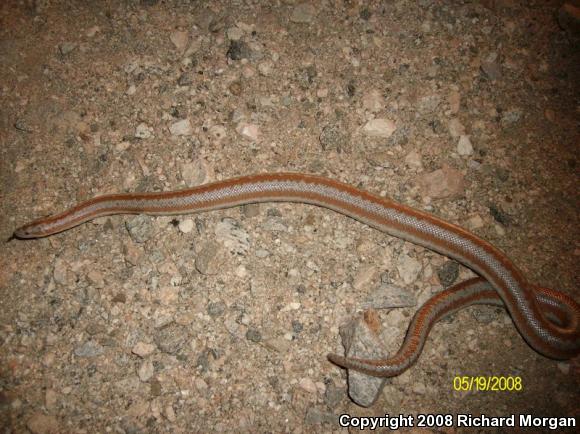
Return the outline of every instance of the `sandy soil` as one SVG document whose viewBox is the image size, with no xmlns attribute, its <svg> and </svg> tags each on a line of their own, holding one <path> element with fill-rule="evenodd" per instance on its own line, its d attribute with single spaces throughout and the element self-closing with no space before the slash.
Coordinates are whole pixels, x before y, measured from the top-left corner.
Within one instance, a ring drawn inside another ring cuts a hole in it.
<svg viewBox="0 0 580 434">
<path fill-rule="evenodd" d="M 579 54 L 556 18 L 562 1 L 322 1 L 309 8 L 292 1 L 5 1 L 0 6 L 0 236 L 8 239 L 16 227 L 32 219 L 65 209 L 78 201 L 107 192 L 172 190 L 253 172 L 297 171 L 326 175 L 422 209 L 470 229 L 507 252 L 532 281 L 566 291 L 578 298 L 578 112 Z M 578 364 L 545 359 L 527 346 L 501 308 L 470 308 L 435 328 L 419 362 L 405 375 L 389 381 L 373 407 L 361 408 L 348 397 L 345 372 L 326 361 L 326 353 L 342 351 L 338 328 L 362 310 L 363 301 L 385 281 L 401 287 L 420 302 L 443 287 L 438 276 L 449 262 L 440 255 L 383 234 L 333 212 L 302 205 L 265 204 L 193 216 L 165 217 L 111 216 L 42 240 L 0 242 L 0 419 L 4 432 L 286 432 L 339 431 L 338 415 L 460 414 L 578 416 Z M 519 392 L 455 392 L 452 386 L 455 376 L 520 376 L 524 389 Z M 394 352 L 416 307 L 379 312 L 380 321 L 395 339 L 384 344 Z M 384 119 L 389 128 L 369 133 L 367 126 L 374 119 Z M 427 181 L 434 171 L 449 188 L 441 191 Z M 458 281 L 471 275 L 460 267 Z M 443 432 L 464 432 L 452 426 Z"/>
</svg>

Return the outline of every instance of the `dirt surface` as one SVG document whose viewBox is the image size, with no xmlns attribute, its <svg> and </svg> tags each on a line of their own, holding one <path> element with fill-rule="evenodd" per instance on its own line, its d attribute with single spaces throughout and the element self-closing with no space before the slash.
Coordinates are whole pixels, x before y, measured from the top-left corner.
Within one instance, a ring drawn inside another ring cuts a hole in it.
<svg viewBox="0 0 580 434">
<path fill-rule="evenodd" d="M 105 192 L 172 190 L 254 172 L 299 171 L 332 177 L 432 213 L 474 231 L 508 253 L 532 281 L 568 292 L 578 298 L 578 91 L 580 59 L 568 33 L 558 25 L 559 1 L 322 1 L 309 8 L 292 1 L 7 1 L 0 6 L 0 196 L 0 236 L 7 240 L 17 226 Z M 327 352 L 342 352 L 338 328 L 362 310 L 363 301 L 385 281 L 401 287 L 420 302 L 443 287 L 438 276 L 448 269 L 448 259 L 327 210 L 296 204 L 264 204 L 192 216 L 166 217 L 110 216 L 45 239 L 0 243 L 0 419 L 4 432 L 284 432 L 339 431 L 338 415 L 457 414 L 579 416 L 578 364 L 545 359 L 527 346 L 501 308 L 469 308 L 434 328 L 420 361 L 403 376 L 388 381 L 376 404 L 364 409 L 348 399 L 345 372 L 326 361 Z M 453 380 L 457 376 L 520 376 L 524 389 L 519 392 L 454 392 Z M 383 326 L 397 337 L 385 345 L 394 352 L 416 307 L 378 312 Z M 373 119 L 383 119 L 378 132 L 370 128 Z M 471 275 L 460 267 L 458 281 Z"/>
</svg>

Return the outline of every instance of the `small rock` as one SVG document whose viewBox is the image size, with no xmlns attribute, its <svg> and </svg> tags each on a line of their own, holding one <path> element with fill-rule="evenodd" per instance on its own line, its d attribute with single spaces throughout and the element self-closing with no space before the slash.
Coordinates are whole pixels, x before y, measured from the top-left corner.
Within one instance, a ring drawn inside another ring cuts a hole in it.
<svg viewBox="0 0 580 434">
<path fill-rule="evenodd" d="M 180 170 L 181 176 L 183 180 L 187 186 L 191 187 L 203 184 L 206 180 L 208 176 L 207 169 L 206 165 L 203 160 L 199 159 L 194 161 L 185 163 L 180 166 Z"/>
<path fill-rule="evenodd" d="M 384 108 L 385 104 L 385 100 L 381 94 L 378 90 L 371 90 L 363 95 L 362 102 L 363 108 L 371 112 L 372 113 L 376 113 L 380 111 Z"/>
<path fill-rule="evenodd" d="M 481 63 L 481 69 L 484 74 L 491 80 L 498 80 L 501 76 L 501 69 L 498 60 L 498 54 L 494 52 L 488 55 Z"/>
<path fill-rule="evenodd" d="M 59 45 L 59 50 L 61 54 L 63 56 L 68 54 L 74 50 L 77 46 L 75 43 L 69 42 L 65 42 Z"/>
<path fill-rule="evenodd" d="M 257 343 L 260 343 L 262 340 L 262 336 L 259 330 L 255 329 L 257 328 L 249 327 L 245 335 L 247 340 Z"/>
<path fill-rule="evenodd" d="M 154 368 L 153 364 L 150 360 L 146 360 L 141 363 L 141 364 L 137 372 L 139 379 L 143 382 L 147 382 L 153 376 L 154 372 Z"/>
<path fill-rule="evenodd" d="M 473 147 L 469 138 L 469 136 L 465 135 L 461 135 L 459 139 L 459 141 L 457 145 L 457 150 L 458 154 L 464 156 L 468 156 L 473 154 Z"/>
<path fill-rule="evenodd" d="M 175 136 L 179 136 L 190 135 L 193 133 L 193 129 L 189 120 L 190 119 L 183 119 L 172 124 L 169 128 L 171 134 Z"/>
<path fill-rule="evenodd" d="M 154 340 L 160 350 L 169 354 L 175 354 L 180 350 L 188 339 L 188 336 L 186 327 L 175 324 L 171 324 L 161 329 L 160 329 L 154 337 Z"/>
<path fill-rule="evenodd" d="M 421 155 L 416 151 L 411 151 L 406 155 L 404 160 L 406 165 L 407 165 L 412 168 L 418 168 L 416 169 L 422 168 L 422 162 Z"/>
<path fill-rule="evenodd" d="M 418 277 L 422 270 L 422 264 L 415 259 L 407 255 L 403 255 L 399 256 L 397 264 L 397 268 L 399 275 L 405 284 L 409 285 L 417 280 Z"/>
<path fill-rule="evenodd" d="M 225 311 L 227 306 L 226 305 L 223 301 L 219 301 L 215 302 L 211 302 L 208 304 L 207 311 L 209 316 L 213 318 L 217 317 L 222 316 Z"/>
<path fill-rule="evenodd" d="M 159 301 L 162 305 L 167 306 L 173 305 L 177 303 L 179 299 L 179 288 L 174 286 L 162 286 L 159 291 Z"/>
<path fill-rule="evenodd" d="M 462 124 L 457 118 L 454 118 L 449 121 L 448 125 L 448 129 L 450 134 L 453 138 L 457 138 L 461 136 L 461 135 L 465 135 L 465 128 Z"/>
<path fill-rule="evenodd" d="M 299 381 L 298 386 L 302 389 L 309 393 L 314 394 L 316 394 L 318 390 L 316 385 L 314 381 L 309 378 L 301 378 Z"/>
<path fill-rule="evenodd" d="M 180 221 L 178 225 L 179 230 L 183 233 L 189 233 L 193 230 L 194 226 L 194 223 L 192 219 L 187 219 Z"/>
<path fill-rule="evenodd" d="M 289 350 L 290 344 L 288 340 L 281 337 L 276 338 L 268 339 L 263 342 L 264 346 L 269 349 L 278 353 L 285 353 Z"/>
<path fill-rule="evenodd" d="M 452 114 L 455 114 L 459 112 L 461 99 L 460 93 L 456 90 L 453 90 L 449 93 L 448 98 L 448 103 Z"/>
<path fill-rule="evenodd" d="M 322 131 L 319 137 L 320 145 L 321 143 L 322 150 L 334 150 L 338 152 L 341 152 L 349 148 L 350 141 L 350 137 L 344 130 L 340 125 L 333 124 L 323 127 Z"/>
<path fill-rule="evenodd" d="M 104 350 L 102 346 L 97 343 L 93 341 L 88 341 L 76 348 L 75 347 L 74 354 L 78 357 L 95 357 L 103 354 Z"/>
<path fill-rule="evenodd" d="M 290 17 L 290 21 L 297 23 L 311 23 L 314 19 L 316 15 L 316 9 L 310 4 L 306 3 L 302 3 L 294 7 L 294 8 Z"/>
<path fill-rule="evenodd" d="M 521 109 L 517 108 L 513 108 L 504 112 L 501 118 L 500 122 L 504 127 L 509 126 L 518 122 L 519 122 L 522 117 L 523 113 Z"/>
<path fill-rule="evenodd" d="M 265 61 L 258 64 L 258 70 L 262 76 L 269 76 L 272 74 L 273 66 L 273 62 L 269 61 Z"/>
<path fill-rule="evenodd" d="M 225 127 L 221 125 L 213 125 L 209 130 L 209 134 L 218 142 L 222 141 L 227 135 L 227 132 Z"/>
<path fill-rule="evenodd" d="M 260 133 L 258 125 L 245 123 L 241 122 L 236 128 L 236 131 L 243 137 L 248 140 L 253 141 L 257 141 L 259 137 Z"/>
<path fill-rule="evenodd" d="M 143 215 L 139 215 L 129 219 L 125 221 L 125 225 L 132 239 L 137 243 L 144 243 L 152 237 L 153 233 L 153 227 L 152 222 L 150 217 Z"/>
<path fill-rule="evenodd" d="M 339 405 L 343 398 L 345 391 L 341 388 L 337 387 L 333 382 L 329 382 L 331 383 L 327 384 L 324 396 L 324 401 L 329 408 L 334 409 Z"/>
<path fill-rule="evenodd" d="M 152 133 L 148 125 L 144 123 L 140 123 L 136 128 L 135 134 L 133 135 L 137 138 L 144 139 L 150 138 L 152 137 Z"/>
<path fill-rule="evenodd" d="M 375 266 L 370 265 L 364 266 L 359 269 L 354 279 L 353 284 L 353 288 L 358 291 L 370 285 L 375 278 L 378 272 L 378 270 Z"/>
<path fill-rule="evenodd" d="M 131 349 L 132 353 L 137 355 L 142 358 L 146 357 L 153 353 L 156 349 L 155 345 L 148 343 L 143 342 L 139 342 Z"/>
<path fill-rule="evenodd" d="M 447 261 L 437 270 L 437 274 L 440 282 L 441 282 L 442 286 L 446 288 L 451 286 L 457 279 L 459 272 L 459 264 L 454 261 Z"/>
<path fill-rule="evenodd" d="M 378 319 L 375 311 L 369 310 L 344 326 L 340 327 L 340 333 L 345 352 L 348 357 L 352 357 L 368 359 L 378 359 L 385 358 L 387 354 L 382 341 L 377 334 L 377 327 Z M 353 401 L 364 407 L 368 407 L 374 403 L 378 397 L 384 386 L 386 379 L 369 376 L 360 372 L 353 370 L 348 370 L 348 392 Z"/>
<path fill-rule="evenodd" d="M 49 415 L 45 415 L 41 413 L 34 413 L 28 420 L 26 423 L 26 427 L 34 434 L 58 434 L 61 430 L 57 419 Z"/>
<path fill-rule="evenodd" d="M 63 260 L 61 258 L 57 258 L 54 265 L 53 276 L 55 282 L 59 284 L 63 284 L 63 285 L 68 283 L 70 278 L 69 267 L 67 263 Z"/>
<path fill-rule="evenodd" d="M 103 274 L 96 270 L 92 270 L 87 273 L 87 278 L 94 286 L 94 287 L 99 289 L 104 287 L 105 284 Z"/>
<path fill-rule="evenodd" d="M 448 166 L 442 168 L 432 172 L 420 175 L 417 179 L 417 183 L 422 190 L 424 195 L 436 199 L 441 198 L 458 196 L 464 192 L 464 177 L 461 172 Z"/>
<path fill-rule="evenodd" d="M 367 122 L 363 128 L 363 133 L 370 137 L 387 138 L 391 136 L 396 129 L 396 124 L 392 121 L 387 119 L 379 118 Z"/>
<path fill-rule="evenodd" d="M 164 410 L 164 414 L 166 418 L 167 418 L 169 422 L 175 422 L 176 420 L 176 415 L 174 409 L 172 405 L 167 405 Z"/>
<path fill-rule="evenodd" d="M 227 57 L 233 60 L 249 59 L 252 55 L 252 51 L 250 47 L 246 43 L 242 41 L 231 41 L 230 45 L 227 52 Z"/>
<path fill-rule="evenodd" d="M 233 219 L 229 218 L 225 218 L 216 225 L 214 232 L 216 236 L 216 240 L 224 245 L 231 252 L 237 254 L 246 254 L 250 247 L 250 238 L 248 233 L 244 229 L 240 227 L 239 223 Z"/>
<path fill-rule="evenodd" d="M 175 31 L 171 33 L 170 38 L 171 42 L 173 43 L 177 50 L 181 52 L 185 50 L 187 46 L 189 39 L 188 32 L 184 31 Z"/>
<path fill-rule="evenodd" d="M 201 250 L 198 254 L 195 260 L 195 267 L 202 275 L 216 275 L 221 269 L 225 260 L 225 255 L 224 257 L 225 250 L 223 250 L 217 242 L 208 242 Z"/>
<path fill-rule="evenodd" d="M 243 32 L 240 28 L 236 27 L 231 27 L 226 31 L 226 35 L 229 40 L 234 41 L 239 41 L 243 36 Z"/>
<path fill-rule="evenodd" d="M 98 26 L 93 26 L 89 28 L 86 33 L 87 37 L 91 38 L 95 36 L 100 30 L 100 27 Z"/>
<path fill-rule="evenodd" d="M 325 423 L 332 426 L 337 426 L 338 422 L 338 417 L 332 413 L 328 412 L 324 412 L 318 409 L 313 407 L 309 407 L 306 413 L 304 421 L 306 425 L 316 425 Z"/>
<path fill-rule="evenodd" d="M 416 306 L 417 301 L 414 295 L 410 292 L 397 286 L 389 284 L 382 284 L 379 288 L 371 292 L 366 298 L 361 306 L 365 309 L 383 309 L 407 307 L 411 307 Z"/>
</svg>

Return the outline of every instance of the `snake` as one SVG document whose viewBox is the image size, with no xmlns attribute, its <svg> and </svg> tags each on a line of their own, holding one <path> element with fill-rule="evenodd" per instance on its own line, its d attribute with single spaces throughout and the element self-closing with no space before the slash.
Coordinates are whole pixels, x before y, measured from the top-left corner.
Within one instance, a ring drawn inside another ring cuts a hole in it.
<svg viewBox="0 0 580 434">
<path fill-rule="evenodd" d="M 325 208 L 347 216 L 387 234 L 424 247 L 453 259 L 469 268 L 478 276 L 438 292 L 423 304 L 415 313 L 399 351 L 393 357 L 369 359 L 329 354 L 328 359 L 338 366 L 378 377 L 392 377 L 402 373 L 417 361 L 434 324 L 443 318 L 468 306 L 482 304 L 502 306 L 507 310 L 520 334 L 531 348 L 548 358 L 559 360 L 574 358 L 580 354 L 580 305 L 571 297 L 560 291 L 535 285 L 528 282 L 524 275 L 502 251 L 480 237 L 461 227 L 430 214 L 336 180 L 316 175 L 297 173 L 258 173 L 209 183 L 182 190 L 158 192 L 124 193 L 101 195 L 79 203 L 63 212 L 35 220 L 16 229 L 13 238 L 24 239 L 41 238 L 67 230 L 98 217 L 120 214 L 175 215 L 205 212 L 255 203 L 272 202 L 287 202 L 308 204 Z"/>
</svg>

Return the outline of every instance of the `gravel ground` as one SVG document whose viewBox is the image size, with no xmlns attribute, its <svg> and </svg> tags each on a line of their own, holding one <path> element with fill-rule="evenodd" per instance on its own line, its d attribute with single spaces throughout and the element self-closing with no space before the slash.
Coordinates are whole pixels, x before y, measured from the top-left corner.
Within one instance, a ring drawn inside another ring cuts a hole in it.
<svg viewBox="0 0 580 434">
<path fill-rule="evenodd" d="M 7 1 L 0 6 L 0 196 L 0 235 L 7 240 L 16 226 L 104 192 L 173 190 L 254 172 L 298 171 L 324 175 L 394 199 L 470 229 L 508 253 L 532 281 L 566 291 L 578 298 L 578 112 L 579 59 L 574 21 L 561 14 L 562 1 L 474 0 L 321 1 L 303 5 L 293 1 Z M 360 407 L 349 397 L 346 373 L 326 361 L 327 352 L 343 352 L 338 329 L 369 306 L 386 349 L 395 351 L 418 304 L 450 283 L 470 277 L 470 271 L 437 254 L 383 234 L 330 211 L 298 204 L 262 204 L 198 215 L 170 217 L 120 216 L 104 218 L 46 239 L 0 243 L 0 418 L 3 432 L 139 433 L 144 432 L 336 432 L 339 415 L 457 414 L 578 416 L 579 362 L 555 362 L 538 355 L 526 345 L 503 310 L 490 307 L 470 308 L 436 326 L 418 363 L 405 374 L 387 381 L 373 406 Z M 454 392 L 453 379 L 457 376 L 520 376 L 524 390 L 517 392 Z M 383 291 L 393 291 L 411 302 L 403 309 L 382 309 L 371 300 Z M 464 432 L 452 426 L 443 432 Z"/>
</svg>

